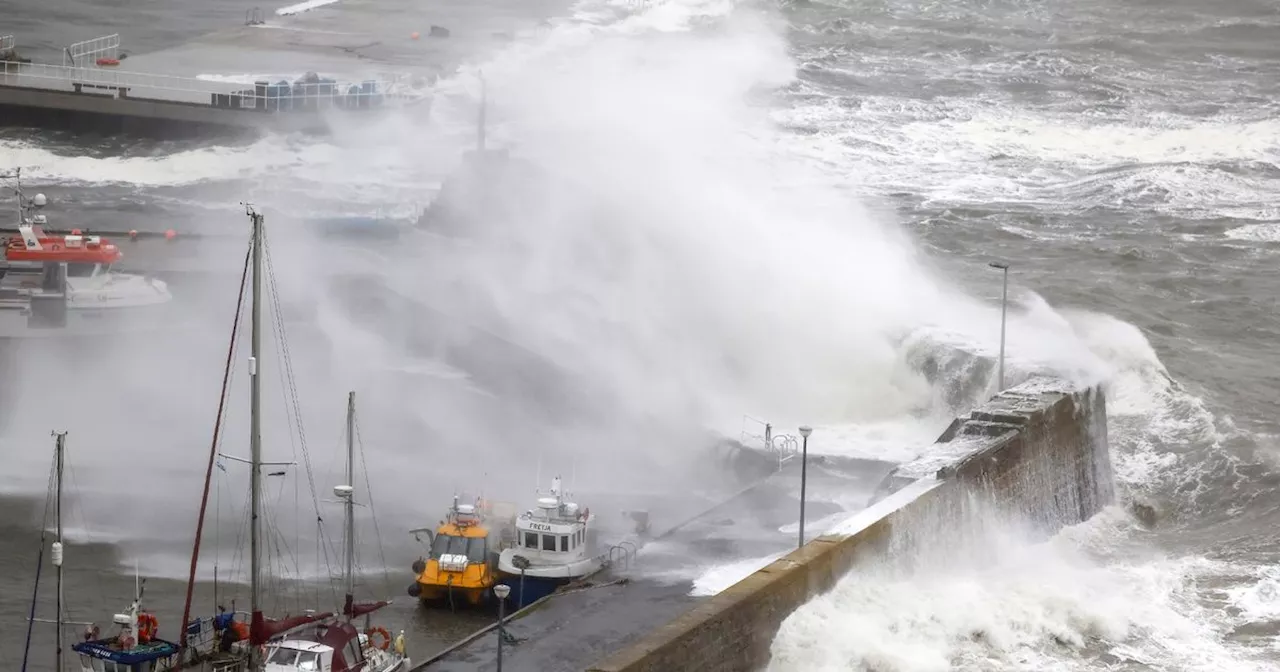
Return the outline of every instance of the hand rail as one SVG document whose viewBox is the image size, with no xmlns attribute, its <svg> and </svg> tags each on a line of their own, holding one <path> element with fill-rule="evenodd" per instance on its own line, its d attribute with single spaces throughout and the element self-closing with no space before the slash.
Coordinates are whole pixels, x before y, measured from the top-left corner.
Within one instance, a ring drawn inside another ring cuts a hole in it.
<svg viewBox="0 0 1280 672">
<path fill-rule="evenodd" d="M 266 95 L 258 95 L 258 85 L 205 80 L 197 78 L 146 73 L 114 69 L 0 61 L 0 79 L 18 79 L 6 83 L 21 84 L 21 80 L 34 80 L 29 84 L 34 87 L 81 91 L 85 87 L 100 89 L 126 97 L 154 97 L 154 93 L 169 94 L 168 100 L 211 104 L 211 95 L 216 94 L 237 97 L 239 108 L 262 107 L 272 111 L 310 106 L 311 101 L 330 103 L 342 98 L 352 99 L 357 107 L 377 105 L 384 101 L 406 102 L 425 98 L 425 90 L 413 85 L 413 78 L 403 75 L 367 79 L 357 83 L 333 81 L 309 82 L 301 81 L 280 85 L 281 78 L 264 89 Z M 143 91 L 153 95 L 139 95 Z"/>
<path fill-rule="evenodd" d="M 102 54 L 110 54 L 114 56 L 118 53 L 121 42 L 119 34 L 111 34 L 72 44 L 67 47 L 64 52 L 64 66 L 78 66 L 82 67 L 88 62 L 92 61 L 94 56 Z"/>
</svg>

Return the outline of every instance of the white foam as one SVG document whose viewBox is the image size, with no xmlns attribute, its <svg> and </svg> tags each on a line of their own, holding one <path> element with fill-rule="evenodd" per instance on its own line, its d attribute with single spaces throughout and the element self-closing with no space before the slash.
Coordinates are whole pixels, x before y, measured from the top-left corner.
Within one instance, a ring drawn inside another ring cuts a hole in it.
<svg viewBox="0 0 1280 672">
<path fill-rule="evenodd" d="M 786 555 L 790 551 L 785 551 L 762 557 L 745 559 L 712 567 L 694 580 L 690 596 L 713 596 L 732 586 L 748 576 Z"/>
<path fill-rule="evenodd" d="M 1224 233 L 1227 238 L 1238 240 L 1273 243 L 1280 242 L 1280 224 L 1274 223 L 1259 223 L 1245 225 L 1233 228 Z"/>
<path fill-rule="evenodd" d="M 275 14 L 279 16 L 284 16 L 296 14 L 339 2 L 341 0 L 305 0 L 307 1 L 276 9 Z"/>
<path fill-rule="evenodd" d="M 1280 567 L 1265 567 L 1255 575 L 1256 581 L 1231 588 L 1228 593 L 1230 603 L 1241 611 L 1242 618 L 1249 622 L 1263 622 L 1280 621 Z"/>
<path fill-rule="evenodd" d="M 905 579 L 867 567 L 848 574 L 832 592 L 814 600 L 785 620 L 773 644 L 772 672 L 874 669 L 886 672 L 942 672 L 946 670 L 990 670 L 1097 669 L 1099 653 L 1160 666 L 1176 660 L 1178 670 L 1265 670 L 1267 666 L 1242 655 L 1222 640 L 1231 625 L 1199 602 L 1195 586 L 1200 575 L 1221 570 L 1218 564 L 1195 558 L 1168 559 L 1154 558 L 1138 563 L 1095 560 L 1083 545 L 1094 533 L 1072 530 L 1045 544 L 1001 543 L 994 564 L 972 567 L 954 566 Z M 1110 527 L 1117 518 L 1103 515 L 1097 526 Z M 1101 537 L 1113 536 L 1115 529 L 1108 529 Z"/>
</svg>

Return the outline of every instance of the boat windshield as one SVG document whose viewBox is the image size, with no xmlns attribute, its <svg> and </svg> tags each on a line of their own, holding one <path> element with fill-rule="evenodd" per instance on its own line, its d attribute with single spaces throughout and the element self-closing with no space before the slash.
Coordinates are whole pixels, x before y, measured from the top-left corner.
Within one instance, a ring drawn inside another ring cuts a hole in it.
<svg viewBox="0 0 1280 672">
<path fill-rule="evenodd" d="M 265 663 L 286 666 L 299 670 L 311 672 L 319 670 L 319 658 L 316 652 L 301 651 L 294 649 L 281 647 L 272 650 Z"/>
<path fill-rule="evenodd" d="M 452 535 L 438 534 L 432 543 L 431 554 L 432 559 L 439 559 L 440 555 L 450 554 L 467 556 L 469 562 L 480 563 L 486 561 L 487 541 L 486 537 L 465 537 Z"/>
</svg>

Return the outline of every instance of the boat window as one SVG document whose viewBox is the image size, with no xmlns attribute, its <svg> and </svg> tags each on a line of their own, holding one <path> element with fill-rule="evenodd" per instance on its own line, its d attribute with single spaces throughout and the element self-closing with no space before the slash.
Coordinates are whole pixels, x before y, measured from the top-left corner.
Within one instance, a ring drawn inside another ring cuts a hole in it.
<svg viewBox="0 0 1280 672">
<path fill-rule="evenodd" d="M 488 539 L 485 537 L 474 537 L 469 539 L 468 550 L 467 554 L 469 563 L 482 563 L 487 561 L 487 543 Z"/>
<path fill-rule="evenodd" d="M 465 537 L 450 535 L 439 534 L 433 540 L 431 552 L 431 558 L 438 559 L 441 555 L 450 554 L 458 554 L 465 555 L 467 548 L 467 540 Z"/>
<path fill-rule="evenodd" d="M 269 664 L 278 664 L 288 666 L 293 666 L 297 657 L 298 650 L 278 647 L 271 651 L 265 662 Z"/>
<path fill-rule="evenodd" d="M 537 550 L 538 544 L 538 534 L 531 532 L 526 532 L 524 536 L 525 538 L 524 547 Z"/>
<path fill-rule="evenodd" d="M 88 277 L 92 276 L 97 265 L 93 263 L 67 263 L 67 277 Z"/>
<path fill-rule="evenodd" d="M 542 550 L 547 551 L 556 551 L 555 535 L 545 534 L 542 537 Z"/>
<path fill-rule="evenodd" d="M 560 535 L 560 551 L 567 552 L 569 549 L 568 539 L 569 539 L 568 535 Z"/>
<path fill-rule="evenodd" d="M 300 652 L 297 662 L 297 669 L 301 671 L 314 672 L 318 672 L 320 668 L 319 666 L 320 662 L 318 653 L 314 652 Z"/>
<path fill-rule="evenodd" d="M 349 640 L 343 651 L 343 656 L 348 669 L 364 669 L 360 667 L 365 659 L 358 639 Z"/>
<path fill-rule="evenodd" d="M 430 558 L 437 559 L 446 554 L 467 556 L 469 562 L 485 562 L 487 552 L 487 539 L 483 537 L 466 537 L 450 535 L 437 535 L 433 540 Z"/>
</svg>

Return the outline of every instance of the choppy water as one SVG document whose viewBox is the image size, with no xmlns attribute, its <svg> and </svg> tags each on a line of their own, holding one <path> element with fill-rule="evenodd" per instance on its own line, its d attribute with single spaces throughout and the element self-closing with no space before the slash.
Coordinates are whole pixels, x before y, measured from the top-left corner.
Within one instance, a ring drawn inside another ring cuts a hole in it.
<svg viewBox="0 0 1280 672">
<path fill-rule="evenodd" d="M 903 458 L 927 444 L 950 411 L 902 364 L 898 338 L 927 329 L 990 351 L 997 343 L 999 278 L 985 263 L 998 257 L 1013 264 L 1009 348 L 1013 367 L 1042 366 L 1108 386 L 1113 454 L 1123 497 L 1155 506 L 1159 523 L 1144 530 L 1120 507 L 1039 547 L 1011 542 L 1000 568 L 962 568 L 901 585 L 851 580 L 789 620 L 774 645 L 776 670 L 1263 669 L 1280 653 L 1280 446 L 1274 399 L 1280 364 L 1271 347 L 1279 331 L 1280 155 L 1280 13 L 1268 2 L 1011 1 L 735 3 L 728 0 L 673 0 L 643 4 L 586 0 L 482 62 L 493 104 L 491 136 L 566 176 L 609 207 L 602 213 L 559 204 L 562 216 L 530 222 L 501 246 L 441 249 L 427 242 L 368 252 L 278 236 L 283 290 L 304 315 L 302 388 L 321 397 L 310 436 L 333 457 L 344 390 L 357 385 L 384 438 L 371 479 L 402 530 L 442 505 L 451 489 L 497 478 L 521 498 L 539 454 L 558 454 L 595 478 L 638 483 L 683 459 L 685 430 L 697 419 L 737 432 L 743 412 L 788 425 L 815 423 L 815 449 Z M 272 137 L 232 146 L 104 140 L 19 132 L 0 135 L 0 167 L 22 164 L 69 215 L 91 211 L 102 224 L 240 226 L 239 200 L 290 213 L 405 211 L 426 200 L 467 142 L 477 83 L 471 68 L 445 80 L 431 117 L 343 131 L 329 139 Z M 210 305 L 209 342 L 123 348 L 78 377 L 46 351 L 37 366 L 24 356 L 5 366 L 15 374 L 72 376 L 56 389 L 37 381 L 8 404 L 3 487 L 40 492 L 46 475 L 48 425 L 119 434 L 86 458 L 99 477 L 86 485 L 104 497 L 121 494 L 119 460 L 147 460 L 153 469 L 186 478 L 207 440 L 228 305 Z M 480 324 L 569 369 L 590 374 L 612 410 L 552 419 L 527 395 L 460 392 L 438 368 L 454 345 L 416 346 L 416 331 L 444 332 L 448 326 Z M 355 318 L 316 279 L 324 256 L 341 255 L 410 302 L 386 315 Z M 152 510 L 164 533 L 116 523 L 120 538 L 186 539 L 186 510 L 171 520 Z M 24 586 L 31 564 L 4 553 L 20 569 L 6 586 Z M 185 16 L 155 35 L 205 28 Z M 207 354 L 208 367 L 168 350 Z M 67 10 L 86 23 L 98 9 Z M 5 627 L 4 654 L 18 642 Z M 624 457 L 647 467 L 618 469 Z"/>
</svg>

